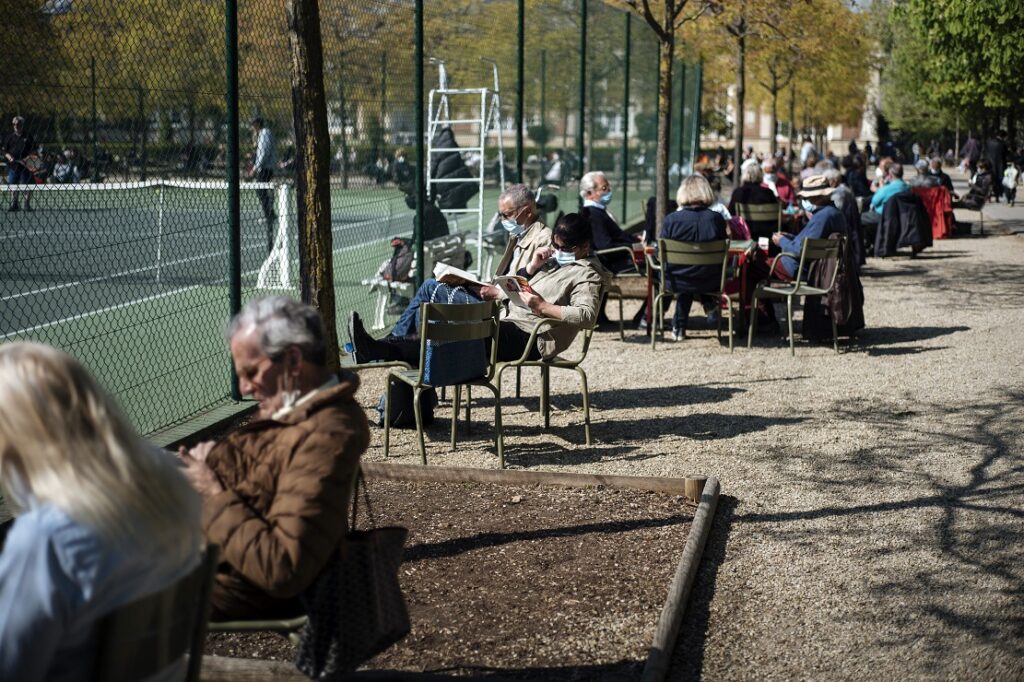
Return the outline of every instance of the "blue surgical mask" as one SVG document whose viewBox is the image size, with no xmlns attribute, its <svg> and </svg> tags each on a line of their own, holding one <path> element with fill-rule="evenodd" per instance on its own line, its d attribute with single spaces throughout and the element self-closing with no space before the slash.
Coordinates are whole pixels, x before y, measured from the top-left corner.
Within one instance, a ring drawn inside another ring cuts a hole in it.
<svg viewBox="0 0 1024 682">
<path fill-rule="evenodd" d="M 559 266 L 563 266 L 576 262 L 576 257 L 572 251 L 555 250 L 554 254 L 554 258 L 559 265 Z"/>
<path fill-rule="evenodd" d="M 608 192 L 604 194 L 599 198 L 599 202 L 606 207 L 611 203 L 612 199 L 612 191 L 608 191 Z"/>
<path fill-rule="evenodd" d="M 516 237 L 520 236 L 525 231 L 525 227 L 510 219 L 503 219 L 501 222 L 502 226 L 511 236 Z"/>
<path fill-rule="evenodd" d="M 817 210 L 817 206 L 806 199 L 801 199 L 801 207 L 809 213 L 813 213 Z"/>
</svg>

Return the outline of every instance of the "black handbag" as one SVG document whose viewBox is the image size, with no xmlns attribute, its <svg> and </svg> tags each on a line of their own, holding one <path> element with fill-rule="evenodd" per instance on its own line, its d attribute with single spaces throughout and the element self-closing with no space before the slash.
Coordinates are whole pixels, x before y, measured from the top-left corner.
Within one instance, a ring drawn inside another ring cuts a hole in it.
<svg viewBox="0 0 1024 682">
<path fill-rule="evenodd" d="M 349 672 L 406 636 L 410 630 L 410 622 L 398 575 L 408 531 L 405 527 L 384 527 L 361 531 L 356 530 L 356 511 L 360 486 L 370 519 L 371 526 L 375 526 L 363 476 L 359 473 L 353 496 L 352 524 L 343 549 L 300 597 L 308 618 L 294 662 L 302 673 L 315 680 L 334 680 Z"/>
</svg>

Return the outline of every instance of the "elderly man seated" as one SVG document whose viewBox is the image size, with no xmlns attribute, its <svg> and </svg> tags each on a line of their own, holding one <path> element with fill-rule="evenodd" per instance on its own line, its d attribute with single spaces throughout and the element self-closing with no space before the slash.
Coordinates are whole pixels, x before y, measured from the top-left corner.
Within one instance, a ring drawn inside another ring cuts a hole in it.
<svg viewBox="0 0 1024 682">
<path fill-rule="evenodd" d="M 502 226 L 509 234 L 509 241 L 495 272 L 495 276 L 521 274 L 539 250 L 543 250 L 547 258 L 551 253 L 551 230 L 540 220 L 534 196 L 526 185 L 516 184 L 510 186 L 501 193 L 498 202 L 498 211 Z M 462 303 L 472 303 L 503 298 L 502 292 L 493 285 L 471 285 L 451 286 L 432 278 L 424 281 L 390 332 L 389 336 L 399 338 L 407 337 L 418 332 L 420 305 L 425 302 Z M 366 334 L 359 314 L 353 312 L 350 321 L 350 335 Z M 360 363 L 369 361 L 357 349 L 355 359 Z"/>
<path fill-rule="evenodd" d="M 919 159 L 915 164 L 916 175 L 912 178 L 908 184 L 912 187 L 917 187 L 928 188 L 941 186 L 939 178 L 929 172 L 929 163 L 924 159 Z"/>
<path fill-rule="evenodd" d="M 537 336 L 537 345 L 530 349 L 529 359 L 552 358 L 569 347 L 580 330 L 594 327 L 603 286 L 608 282 L 609 274 L 592 254 L 591 226 L 581 214 L 570 213 L 561 217 L 556 224 L 552 239 L 555 250 L 552 257 L 543 251 L 536 252 L 529 265 L 521 272 L 528 277 L 534 293 L 521 292 L 520 296 L 528 307 L 511 305 L 507 315 L 500 323 L 497 357 L 498 361 L 508 361 L 520 358 L 526 350 L 530 334 L 538 321 L 548 318 L 567 322 Z M 404 337 L 389 336 L 376 341 L 359 326 L 351 329 L 351 340 L 357 356 L 371 361 L 382 360 L 392 361 L 399 360 L 415 365 L 419 362 L 420 339 L 410 334 Z"/>
<path fill-rule="evenodd" d="M 179 452 L 185 475 L 203 498 L 202 527 L 207 541 L 220 546 L 221 557 L 212 592 L 212 620 L 293 616 L 302 612 L 297 596 L 309 586 L 344 543 L 352 482 L 370 438 L 365 412 L 354 397 L 360 383 L 354 374 L 334 375 L 327 370 L 322 322 L 316 309 L 283 296 L 252 300 L 231 322 L 227 334 L 242 393 L 260 400 L 258 418 L 219 441 L 207 441 Z"/>
<path fill-rule="evenodd" d="M 775 159 L 769 158 L 762 163 L 763 181 L 765 185 L 777 198 L 781 202 L 786 206 L 790 206 L 796 204 L 795 193 L 792 184 L 787 176 L 779 167 Z"/>
<path fill-rule="evenodd" d="M 937 156 L 933 156 L 929 162 L 929 167 L 928 172 L 938 179 L 939 185 L 945 187 L 949 193 L 952 200 L 960 199 L 954 191 L 953 186 L 950 176 L 942 170 L 942 159 Z"/>
<path fill-rule="evenodd" d="M 729 201 L 728 210 L 733 215 L 741 215 L 739 205 L 770 205 L 778 208 L 779 201 L 774 192 L 764 182 L 764 174 L 760 165 L 755 164 L 744 164 L 741 168 L 741 184 L 735 188 Z M 778 223 L 777 218 L 769 221 L 748 221 L 748 226 L 754 236 L 766 236 L 778 229 Z"/>
<path fill-rule="evenodd" d="M 601 171 L 592 171 L 585 174 L 580 181 L 580 195 L 583 200 L 583 208 L 581 212 L 590 222 L 592 233 L 592 247 L 596 252 L 618 246 L 630 246 L 640 239 L 624 232 L 607 210 L 612 198 L 612 189 L 606 175 Z M 621 250 L 615 253 L 598 255 L 599 260 L 606 269 L 613 273 L 633 270 L 632 257 Z"/>
<path fill-rule="evenodd" d="M 811 216 L 809 221 L 796 236 L 780 232 L 772 236 L 773 242 L 781 248 L 784 252 L 794 254 L 799 257 L 805 239 L 824 239 L 835 233 L 847 234 L 847 225 L 842 212 L 832 204 L 832 195 L 835 190 L 824 175 L 816 175 L 805 178 L 798 194 L 803 209 Z M 778 278 L 786 281 L 798 278 L 797 269 L 800 265 L 796 257 L 782 254 L 773 274 Z"/>
</svg>

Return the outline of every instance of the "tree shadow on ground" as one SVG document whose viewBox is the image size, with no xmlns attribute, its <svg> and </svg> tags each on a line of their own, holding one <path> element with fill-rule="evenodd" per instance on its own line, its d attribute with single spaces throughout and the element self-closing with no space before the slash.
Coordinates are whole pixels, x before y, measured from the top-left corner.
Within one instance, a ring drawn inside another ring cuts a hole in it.
<svg viewBox="0 0 1024 682">
<path fill-rule="evenodd" d="M 851 428 L 867 427 L 882 432 L 881 442 L 899 443 L 900 456 L 876 447 L 858 449 L 842 455 L 843 476 L 835 476 L 836 461 L 820 463 L 820 474 L 801 475 L 799 479 L 837 501 L 826 506 L 797 511 L 744 513 L 734 517 L 737 524 L 787 524 L 779 533 L 791 542 L 818 543 L 824 531 L 834 537 L 844 532 L 805 527 L 808 520 L 884 514 L 914 514 L 924 525 L 921 530 L 901 541 L 882 543 L 885 547 L 871 549 L 872 560 L 888 555 L 920 556 L 922 552 L 941 558 L 938 562 L 927 561 L 873 588 L 877 598 L 899 601 L 907 629 L 907 642 L 938 659 L 948 654 L 948 628 L 956 629 L 1019 660 L 1024 660 L 1024 567 L 1018 550 L 1024 543 L 1024 462 L 1020 450 L 1020 416 L 1024 390 L 1003 390 L 988 401 L 969 404 L 918 404 L 910 408 L 896 401 L 848 401 L 833 404 L 827 413 Z M 861 491 L 911 479 L 931 492 L 901 499 L 897 492 L 886 501 L 858 504 Z M 931 461 L 946 454 L 972 464 L 957 475 Z M 961 601 L 944 599 L 952 590 L 979 590 L 978 609 Z M 852 542 L 863 542 L 863 531 L 849 527 Z M 922 629 L 921 618 L 944 625 Z"/>
<path fill-rule="evenodd" d="M 765 430 L 774 426 L 798 424 L 807 421 L 809 417 L 773 417 L 754 415 L 738 416 L 734 414 L 701 413 L 689 415 L 645 418 L 639 421 L 610 419 L 591 421 L 592 438 L 598 443 L 633 442 L 666 436 L 677 436 L 698 440 L 712 440 L 723 439 Z M 549 428 L 545 432 L 557 437 L 568 436 L 564 439 L 572 442 L 581 442 L 583 435 L 582 412 L 579 423 Z M 505 435 L 522 436 L 537 435 L 538 431 L 543 431 L 539 423 L 529 424 L 508 423 L 503 419 Z"/>
<path fill-rule="evenodd" d="M 911 355 L 940 350 L 944 350 L 948 348 L 947 346 L 935 347 L 911 346 L 913 347 L 905 347 L 883 348 L 869 347 L 865 349 L 867 354 L 872 357 L 883 356 L 888 356 Z"/>
<path fill-rule="evenodd" d="M 898 277 L 923 275 L 929 271 L 921 266 L 914 266 L 905 268 L 890 270 L 875 270 L 871 269 L 865 270 L 860 274 L 863 279 L 885 279 Z"/>
<path fill-rule="evenodd" d="M 679 385 L 645 388 L 626 388 L 611 390 L 589 391 L 591 404 L 603 410 L 643 408 L 678 407 L 693 405 L 725 402 L 747 389 L 724 386 L 719 387 L 703 385 Z M 582 406 L 582 395 L 578 391 L 574 394 L 551 394 L 551 405 L 558 409 L 568 409 Z M 534 397 L 532 403 L 537 404 L 540 398 Z M 530 397 L 526 394 L 525 400 L 530 402 Z"/>
<path fill-rule="evenodd" d="M 711 529 L 689 598 L 681 629 L 681 635 L 672 654 L 667 680 L 699 680 L 702 675 L 703 661 L 709 625 L 711 604 L 715 595 L 718 571 L 724 560 L 729 537 L 738 503 L 737 498 L 723 495 L 719 499 Z"/>
</svg>

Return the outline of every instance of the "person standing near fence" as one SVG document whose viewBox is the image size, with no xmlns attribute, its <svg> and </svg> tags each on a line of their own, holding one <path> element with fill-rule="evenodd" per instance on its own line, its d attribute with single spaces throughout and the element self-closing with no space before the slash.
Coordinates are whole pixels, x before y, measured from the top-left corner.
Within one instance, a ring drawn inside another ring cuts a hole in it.
<svg viewBox="0 0 1024 682">
<path fill-rule="evenodd" d="M 256 117 L 251 122 L 255 147 L 255 154 L 253 163 L 248 176 L 261 183 L 267 183 L 272 181 L 275 162 L 274 143 L 272 134 L 262 118 Z M 274 242 L 275 232 L 274 226 L 276 215 L 273 209 L 273 190 L 260 188 L 256 192 L 264 214 L 268 253 L 272 250 Z"/>
<path fill-rule="evenodd" d="M 8 185 L 30 185 L 33 181 L 31 172 L 25 164 L 25 159 L 33 152 L 35 147 L 33 137 L 24 131 L 24 117 L 16 116 L 12 119 L 13 131 L 6 136 L 3 145 L 3 152 L 7 162 L 7 179 Z M 16 211 L 20 210 L 18 193 L 15 189 L 8 211 Z M 32 211 L 30 203 L 31 193 L 26 190 L 24 205 L 25 211 Z"/>
</svg>

